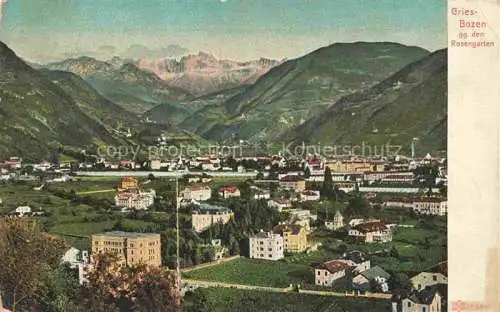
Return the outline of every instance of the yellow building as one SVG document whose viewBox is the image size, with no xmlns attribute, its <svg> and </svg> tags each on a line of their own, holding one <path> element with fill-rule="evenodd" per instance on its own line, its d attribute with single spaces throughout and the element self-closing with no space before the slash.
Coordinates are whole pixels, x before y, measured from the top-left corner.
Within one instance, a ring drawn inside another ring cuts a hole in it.
<svg viewBox="0 0 500 312">
<path fill-rule="evenodd" d="M 384 163 L 379 162 L 361 161 L 363 160 L 357 161 L 342 161 L 338 160 L 340 161 L 330 162 L 325 164 L 326 167 L 329 167 L 332 173 L 354 173 L 375 172 L 382 172 L 386 169 Z"/>
<path fill-rule="evenodd" d="M 300 252 L 304 252 L 307 248 L 307 232 L 305 227 L 295 224 L 290 225 L 288 224 L 281 224 L 273 228 L 273 232 L 282 236 L 284 240 L 284 248 L 285 252 L 293 253 Z"/>
<path fill-rule="evenodd" d="M 116 231 L 100 234 L 92 235 L 92 251 L 94 254 L 101 253 L 111 253 L 116 254 L 125 261 L 125 265 L 133 265 L 142 263 L 154 266 L 161 266 L 161 243 L 160 234 L 146 233 L 138 233 Z"/>
<path fill-rule="evenodd" d="M 121 179 L 121 189 L 131 189 L 138 188 L 138 181 L 136 178 L 130 177 L 125 177 Z"/>
</svg>

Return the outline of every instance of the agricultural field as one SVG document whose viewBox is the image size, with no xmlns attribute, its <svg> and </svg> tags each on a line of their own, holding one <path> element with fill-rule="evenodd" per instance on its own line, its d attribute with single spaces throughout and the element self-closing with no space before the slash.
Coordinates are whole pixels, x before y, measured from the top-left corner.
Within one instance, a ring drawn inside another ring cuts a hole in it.
<svg viewBox="0 0 500 312">
<path fill-rule="evenodd" d="M 241 290 L 226 288 L 208 288 L 206 289 L 199 289 L 192 293 L 188 293 L 185 298 L 185 302 L 183 310 L 186 312 L 231 312 L 235 311 L 242 312 L 250 311 L 269 312 L 295 312 L 332 311 L 355 312 L 361 311 L 380 312 L 386 312 L 391 310 L 391 301 L 384 300 L 321 296 L 308 295 L 295 293 L 278 293 L 258 291 Z"/>
</svg>

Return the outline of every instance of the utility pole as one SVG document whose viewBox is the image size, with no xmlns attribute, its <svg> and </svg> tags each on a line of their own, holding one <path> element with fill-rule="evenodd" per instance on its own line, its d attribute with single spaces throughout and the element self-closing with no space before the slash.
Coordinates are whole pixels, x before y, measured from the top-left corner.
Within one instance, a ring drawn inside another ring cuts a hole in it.
<svg viewBox="0 0 500 312">
<path fill-rule="evenodd" d="M 177 175 L 176 180 L 176 232 L 176 249 L 177 279 L 177 286 L 180 293 L 181 289 L 181 285 L 180 266 L 180 241 L 179 220 L 179 204 L 180 206 L 179 197 L 179 179 Z"/>
</svg>

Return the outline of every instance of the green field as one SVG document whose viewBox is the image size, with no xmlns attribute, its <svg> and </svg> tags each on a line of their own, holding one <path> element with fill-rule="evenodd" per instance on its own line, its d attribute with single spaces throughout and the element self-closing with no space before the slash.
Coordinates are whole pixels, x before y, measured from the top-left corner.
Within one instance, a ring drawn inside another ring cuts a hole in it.
<svg viewBox="0 0 500 312">
<path fill-rule="evenodd" d="M 335 311 L 350 312 L 386 312 L 391 310 L 391 302 L 387 300 L 372 300 L 368 299 L 320 296 L 309 295 L 294 293 L 277 293 L 257 291 L 240 290 L 227 288 L 209 288 L 196 290 L 194 294 L 187 294 L 185 298 L 184 309 L 185 312 L 280 312 L 331 312 Z"/>
<path fill-rule="evenodd" d="M 305 278 L 313 279 L 314 275 L 313 268 L 303 264 L 291 264 L 280 261 L 271 261 L 240 258 L 233 261 L 227 262 L 211 267 L 190 272 L 184 274 L 184 278 L 212 281 L 218 281 L 237 284 L 241 284 L 274 287 L 287 287 L 291 284 L 298 284 L 303 283 Z"/>
</svg>

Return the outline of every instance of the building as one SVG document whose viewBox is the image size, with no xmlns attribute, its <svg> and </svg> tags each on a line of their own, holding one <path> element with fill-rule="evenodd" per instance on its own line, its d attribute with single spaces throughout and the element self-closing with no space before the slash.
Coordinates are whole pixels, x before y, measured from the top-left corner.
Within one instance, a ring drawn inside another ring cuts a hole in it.
<svg viewBox="0 0 500 312">
<path fill-rule="evenodd" d="M 90 259 L 89 256 L 88 251 L 81 251 L 73 247 L 69 248 L 71 249 L 68 249 L 61 259 L 61 263 L 64 264 L 66 263 L 69 264 L 70 268 L 74 269 L 78 268 L 79 263 L 88 263 Z"/>
<path fill-rule="evenodd" d="M 373 292 L 388 292 L 389 290 L 388 282 L 391 275 L 378 266 L 375 266 L 364 271 L 355 276 L 352 281 L 353 289 L 362 292 L 372 291 Z M 374 284 L 376 284 L 378 289 L 372 289 Z"/>
<path fill-rule="evenodd" d="M 373 172 L 365 173 L 363 177 L 364 181 L 373 182 L 377 181 L 384 182 L 391 182 L 412 183 L 414 180 L 414 176 L 413 172 L 409 171 L 403 171 L 399 172 L 395 171 L 387 171 L 385 172 Z"/>
<path fill-rule="evenodd" d="M 122 207 L 128 209 L 142 210 L 146 210 L 153 205 L 157 193 L 153 190 L 146 192 L 138 190 L 134 190 L 130 189 L 131 190 L 122 191 L 118 193 L 115 197 L 115 206 Z"/>
<path fill-rule="evenodd" d="M 349 267 L 349 265 L 342 261 L 336 260 L 332 260 L 323 263 L 315 268 L 315 284 L 319 286 L 332 286 L 336 280 L 346 276 L 346 271 Z"/>
<path fill-rule="evenodd" d="M 223 186 L 225 187 L 221 187 L 218 192 L 218 195 L 223 198 L 226 199 L 234 197 L 240 197 L 241 195 L 240 190 L 235 186 Z"/>
<path fill-rule="evenodd" d="M 275 208 L 279 211 L 281 212 L 284 209 L 290 208 L 292 207 L 292 203 L 291 200 L 282 198 L 278 199 L 273 199 L 268 201 L 267 203 L 269 208 Z"/>
<path fill-rule="evenodd" d="M 196 187 L 189 187 L 185 189 L 181 192 L 181 197 L 186 200 L 205 201 L 211 198 L 212 192 L 209 186 L 198 186 Z"/>
<path fill-rule="evenodd" d="M 357 185 L 357 183 L 353 182 L 337 182 L 333 184 L 334 189 L 337 189 L 346 193 L 348 193 L 356 191 Z"/>
<path fill-rule="evenodd" d="M 270 199 L 271 195 L 271 192 L 268 190 L 257 188 L 253 188 L 253 193 L 254 191 L 253 198 L 257 200 L 264 199 Z"/>
<path fill-rule="evenodd" d="M 447 201 L 440 198 L 429 197 L 425 198 L 421 198 L 413 200 L 413 211 L 419 214 L 429 215 L 442 216 L 447 215 Z"/>
<path fill-rule="evenodd" d="M 398 301 L 392 303 L 392 312 L 442 312 L 442 296 L 436 287 L 428 287 L 421 291 L 417 291 L 413 293 L 409 296 Z"/>
<path fill-rule="evenodd" d="M 351 251 L 351 252 L 344 254 L 340 261 L 342 261 L 348 265 L 352 270 L 353 274 L 358 274 L 370 269 L 371 265 L 371 263 L 369 259 L 367 259 L 363 253 L 359 251 Z"/>
<path fill-rule="evenodd" d="M 361 239 L 366 243 L 381 242 L 388 242 L 392 241 L 392 233 L 389 227 L 387 227 L 384 223 L 377 221 L 369 222 L 359 224 L 353 227 L 348 231 L 348 235 L 352 237 L 357 237 Z"/>
<path fill-rule="evenodd" d="M 234 214 L 229 208 L 211 205 L 205 204 L 201 204 L 195 209 L 194 209 L 191 216 L 192 220 L 192 228 L 197 232 L 201 232 L 207 229 L 211 226 L 217 223 L 221 223 L 224 224 L 228 223 L 231 218 Z"/>
<path fill-rule="evenodd" d="M 333 225 L 333 230 L 337 230 L 343 227 L 344 227 L 344 219 L 343 217 L 338 210 L 337 210 L 334 216 Z"/>
<path fill-rule="evenodd" d="M 311 221 L 316 221 L 318 216 L 313 214 L 309 211 L 311 210 L 301 209 L 293 209 L 287 211 L 290 215 L 290 221 L 288 221 L 292 224 L 297 224 L 302 226 L 305 227 L 306 231 L 309 232 L 310 230 L 310 225 Z"/>
<path fill-rule="evenodd" d="M 31 214 L 32 212 L 32 208 L 29 206 L 19 206 L 12 212 L 15 214 L 21 217 L 23 217 L 25 215 Z"/>
<path fill-rule="evenodd" d="M 330 161 L 325 163 L 325 167 L 329 167 L 332 173 L 354 173 L 375 172 L 381 172 L 385 170 L 385 162 L 362 160 L 338 160 L 332 162 Z"/>
<path fill-rule="evenodd" d="M 8 161 L 7 159 L 4 163 L 4 164 L 12 169 L 21 169 L 22 167 L 22 159 L 18 157 L 10 157 Z"/>
<path fill-rule="evenodd" d="M 300 193 L 300 200 L 303 201 L 316 201 L 320 199 L 320 193 L 319 191 L 307 190 Z"/>
<path fill-rule="evenodd" d="M 273 228 L 273 233 L 281 235 L 284 239 L 284 248 L 285 252 L 292 253 L 302 252 L 306 251 L 307 247 L 307 232 L 305 227 L 295 224 L 280 224 Z"/>
<path fill-rule="evenodd" d="M 284 238 L 278 234 L 274 234 L 270 232 L 265 232 L 261 231 L 255 235 L 254 235 L 249 238 L 249 257 L 253 259 L 273 260 L 274 261 L 279 260 L 284 258 Z"/>
<path fill-rule="evenodd" d="M 447 277 L 444 275 L 440 273 L 426 272 L 422 272 L 412 277 L 410 280 L 415 290 L 420 291 L 428 287 L 433 286 L 439 284 L 447 284 L 448 282 Z"/>
<path fill-rule="evenodd" d="M 113 253 L 119 256 L 124 261 L 126 265 L 133 265 L 142 263 L 154 266 L 161 266 L 161 243 L 160 234 L 142 233 L 137 233 L 116 231 L 114 232 L 108 232 L 101 234 L 92 235 L 92 250 L 93 254 L 104 253 Z"/>
<path fill-rule="evenodd" d="M 301 192 L 305 190 L 306 186 L 305 180 L 301 177 L 297 175 L 286 175 L 279 180 L 279 186 L 284 189 L 293 190 L 296 192 Z"/>
<path fill-rule="evenodd" d="M 138 181 L 136 178 L 130 177 L 125 177 L 121 179 L 121 181 L 120 188 L 124 190 L 133 189 L 137 189 L 138 187 Z"/>
<path fill-rule="evenodd" d="M 404 197 L 400 198 L 393 198 L 387 199 L 383 204 L 382 203 L 383 207 L 404 208 L 406 208 L 413 209 L 414 205 L 413 204 L 413 199 Z"/>
</svg>

